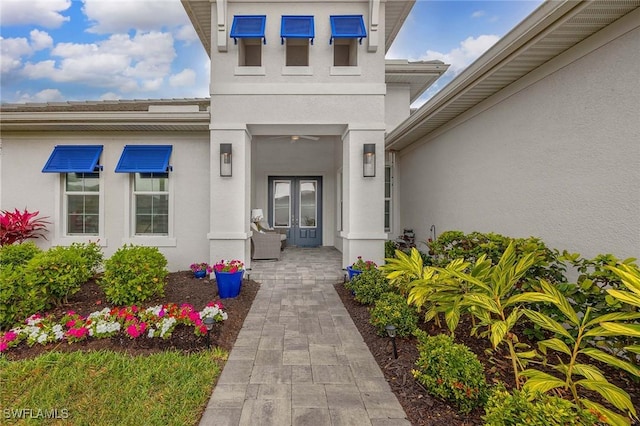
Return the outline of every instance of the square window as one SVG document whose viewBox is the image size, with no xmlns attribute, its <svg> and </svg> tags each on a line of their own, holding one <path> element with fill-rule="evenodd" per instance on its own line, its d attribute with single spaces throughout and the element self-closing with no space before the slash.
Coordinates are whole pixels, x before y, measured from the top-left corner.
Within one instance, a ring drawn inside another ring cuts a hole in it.
<svg viewBox="0 0 640 426">
<path fill-rule="evenodd" d="M 334 66 L 357 66 L 357 39 L 351 38 L 346 38 L 342 39 L 338 38 L 340 39 L 335 39 L 333 43 L 334 47 Z"/>
<path fill-rule="evenodd" d="M 258 38 L 241 38 L 238 43 L 239 49 L 239 59 L 238 66 L 253 66 L 258 67 L 262 66 L 262 40 Z"/>
<path fill-rule="evenodd" d="M 286 41 L 286 55 L 285 66 L 309 66 L 309 39 L 288 38 Z"/>
</svg>

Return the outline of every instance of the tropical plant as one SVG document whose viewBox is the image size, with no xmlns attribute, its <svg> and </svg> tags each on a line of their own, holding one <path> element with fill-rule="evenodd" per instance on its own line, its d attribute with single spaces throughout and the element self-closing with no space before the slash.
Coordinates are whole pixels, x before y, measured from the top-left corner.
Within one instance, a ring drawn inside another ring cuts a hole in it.
<svg viewBox="0 0 640 426">
<path fill-rule="evenodd" d="M 430 394 L 450 401 L 456 404 L 462 413 L 467 413 L 477 406 L 484 404 L 487 394 L 487 387 L 483 367 L 473 352 L 463 344 L 456 344 L 450 336 L 444 335 L 430 336 L 418 329 L 415 334 L 418 339 L 419 358 L 416 362 L 416 368 L 411 372 L 417 381 L 423 385 Z"/>
<path fill-rule="evenodd" d="M 535 302 L 550 301 L 549 295 L 533 292 L 521 292 L 517 287 L 536 259 L 536 252 L 527 253 L 518 258 L 515 251 L 514 244 L 510 243 L 497 264 L 492 266 L 490 261 L 483 254 L 478 258 L 470 273 L 462 272 L 455 268 L 447 269 L 448 273 L 472 285 L 471 291 L 465 295 L 461 304 L 467 308 L 479 321 L 472 331 L 475 335 L 481 327 L 487 328 L 478 334 L 482 337 L 488 337 L 495 351 L 503 341 L 508 346 L 509 354 L 516 385 L 519 390 L 520 384 L 519 373 L 535 355 L 535 351 L 528 350 L 518 352 L 517 349 L 528 349 L 527 345 L 520 343 L 518 338 L 512 330 L 518 321 L 522 314 L 521 304 Z"/>
<path fill-rule="evenodd" d="M 412 248 L 408 254 L 396 249 L 394 258 L 385 258 L 386 263 L 380 267 L 392 286 L 397 288 L 404 295 L 408 294 L 412 286 L 419 284 L 424 280 L 430 278 L 431 272 L 426 268 L 422 257 L 417 249 Z"/>
<path fill-rule="evenodd" d="M 609 295 L 621 302 L 640 309 L 640 269 L 636 266 L 624 264 L 617 267 L 607 267 L 621 278 L 622 283 L 630 291 L 626 291 L 615 289 L 607 289 Z M 634 338 L 634 344 L 626 346 L 622 349 L 637 355 L 640 354 L 640 346 L 637 339 L 640 338 L 640 324 L 623 324 L 607 322 L 602 322 L 601 326 L 610 333 L 613 332 L 622 331 Z M 628 358 L 637 360 L 639 356 L 630 356 Z"/>
<path fill-rule="evenodd" d="M 640 319 L 640 312 L 617 312 L 595 316 L 590 307 L 583 313 L 576 312 L 559 290 L 549 283 L 543 280 L 541 284 L 543 293 L 564 315 L 564 322 L 558 322 L 543 313 L 526 308 L 522 312 L 534 323 L 557 336 L 538 342 L 539 349 L 546 355 L 549 349 L 561 353 L 555 365 L 547 359 L 547 363 L 563 377 L 558 378 L 550 374 L 534 369 L 527 369 L 520 374 L 528 379 L 524 386 L 526 390 L 546 392 L 560 388 L 570 391 L 574 402 L 603 416 L 609 424 L 624 425 L 629 424 L 629 419 L 589 399 L 581 390 L 597 392 L 604 399 L 620 410 L 635 418 L 637 414 L 628 393 L 608 381 L 600 370 L 594 365 L 581 362 L 578 357 L 583 356 L 623 370 L 640 378 L 640 369 L 629 362 L 597 348 L 589 344 L 589 340 L 601 337 L 623 335 L 638 335 L 638 326 L 619 322 Z"/>
<path fill-rule="evenodd" d="M 370 322 L 376 329 L 377 334 L 382 336 L 386 335 L 386 326 L 391 325 L 395 326 L 397 335 L 401 337 L 411 335 L 417 327 L 417 322 L 418 318 L 414 308 L 408 305 L 404 297 L 396 293 L 384 293 L 375 303 L 374 307 L 370 310 Z"/>
<path fill-rule="evenodd" d="M 37 218 L 40 211 L 28 212 L 26 208 L 22 212 L 14 208 L 14 212 L 6 211 L 0 211 L 0 246 L 12 244 L 16 242 L 20 243 L 28 239 L 35 239 L 41 237 L 47 239 L 44 233 L 46 230 L 46 225 L 51 223 L 42 218 Z"/>
</svg>

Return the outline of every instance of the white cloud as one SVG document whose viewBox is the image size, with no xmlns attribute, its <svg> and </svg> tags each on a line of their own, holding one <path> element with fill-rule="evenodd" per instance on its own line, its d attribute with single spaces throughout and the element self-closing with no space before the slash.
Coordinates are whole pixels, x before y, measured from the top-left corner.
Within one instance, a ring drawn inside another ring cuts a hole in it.
<svg viewBox="0 0 640 426">
<path fill-rule="evenodd" d="M 94 33 L 125 33 L 132 29 L 143 31 L 149 31 L 189 24 L 188 18 L 180 2 L 176 0 L 158 0 L 154 1 L 144 0 L 83 0 L 84 4 L 83 11 L 92 23 L 87 31 Z"/>
<path fill-rule="evenodd" d="M 479 11 L 474 11 L 471 16 L 473 18 L 479 18 L 486 15 L 486 12 L 482 10 L 477 10 Z"/>
<path fill-rule="evenodd" d="M 107 92 L 105 93 L 99 97 L 99 100 L 106 101 L 115 100 L 119 100 L 120 98 L 116 93 L 112 92 Z"/>
<path fill-rule="evenodd" d="M 177 74 L 172 75 L 169 79 L 169 84 L 173 87 L 177 87 L 190 86 L 195 84 L 196 77 L 196 73 L 191 69 L 187 68 Z"/>
<path fill-rule="evenodd" d="M 53 40 L 51 36 L 46 32 L 35 29 L 30 32 L 31 46 L 34 51 L 42 50 L 47 48 L 51 48 L 53 45 Z"/>
<path fill-rule="evenodd" d="M 62 12 L 68 9 L 71 5 L 71 0 L 2 0 L 0 18 L 0 23 L 2 26 L 25 25 L 37 25 L 49 28 L 58 28 L 65 22 L 70 21 L 69 17 L 62 15 Z"/>
<path fill-rule="evenodd" d="M 61 92 L 57 89 L 45 89 L 40 91 L 33 95 L 26 94 L 20 95 L 20 102 L 34 102 L 38 103 L 51 102 L 57 102 L 65 100 Z"/>
<path fill-rule="evenodd" d="M 138 90 L 153 91 L 161 88 L 163 80 L 169 75 L 171 64 L 176 56 L 173 37 L 168 33 L 152 32 L 148 33 L 139 33 L 132 37 L 125 34 L 116 34 L 101 42 L 84 44 L 78 43 L 59 43 L 51 52 L 52 57 L 60 59 L 25 64 L 23 72 L 26 77 L 33 79 L 49 79 L 55 82 L 70 82 L 109 89 L 114 89 L 123 93 L 130 93 Z"/>
<path fill-rule="evenodd" d="M 500 37 L 496 35 L 482 35 L 476 38 L 470 37 L 461 42 L 459 46 L 446 53 L 429 50 L 421 57 L 421 60 L 440 60 L 447 64 L 451 65 L 446 74 L 458 75 L 461 72 L 481 55 L 498 41 Z"/>
<path fill-rule="evenodd" d="M 183 25 L 177 30 L 175 34 L 175 38 L 184 42 L 187 44 L 191 44 L 199 39 L 194 27 L 190 25 Z"/>
<path fill-rule="evenodd" d="M 30 41 L 23 37 L 15 38 L 4 38 L 0 37 L 0 72 L 4 74 L 20 69 L 23 64 L 23 58 L 31 55 L 35 52 L 41 50 L 52 47 L 53 41 L 51 36 L 46 32 L 35 29 L 30 32 Z"/>
</svg>

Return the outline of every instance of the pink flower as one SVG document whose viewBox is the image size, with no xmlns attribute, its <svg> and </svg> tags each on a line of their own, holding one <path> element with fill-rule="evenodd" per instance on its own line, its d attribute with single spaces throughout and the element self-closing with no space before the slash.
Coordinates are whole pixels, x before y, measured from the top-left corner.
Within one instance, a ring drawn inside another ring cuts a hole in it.
<svg viewBox="0 0 640 426">
<path fill-rule="evenodd" d="M 7 331 L 2 338 L 2 340 L 6 342 L 10 342 L 16 339 L 18 335 L 16 332 L 12 331 Z"/>
<path fill-rule="evenodd" d="M 64 325 L 68 328 L 73 328 L 75 326 L 76 320 L 70 320 Z"/>
<path fill-rule="evenodd" d="M 8 344 L 3 341 L 0 341 L 0 352 L 2 352 L 8 349 Z"/>
<path fill-rule="evenodd" d="M 72 328 L 68 330 L 66 334 L 69 336 L 71 336 L 76 339 L 81 339 L 88 335 L 89 330 L 87 328 L 81 327 L 77 327 L 79 328 Z"/>
</svg>

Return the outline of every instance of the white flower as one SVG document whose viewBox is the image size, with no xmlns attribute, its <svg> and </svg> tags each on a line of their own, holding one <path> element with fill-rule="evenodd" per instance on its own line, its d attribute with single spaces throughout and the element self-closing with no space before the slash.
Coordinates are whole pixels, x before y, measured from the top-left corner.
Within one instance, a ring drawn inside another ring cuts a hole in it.
<svg viewBox="0 0 640 426">
<path fill-rule="evenodd" d="M 158 305 L 156 306 L 150 307 L 145 310 L 145 312 L 154 314 L 155 316 L 159 316 L 160 311 L 164 308 L 163 307 L 162 305 Z"/>
<path fill-rule="evenodd" d="M 53 326 L 52 331 L 54 334 L 56 340 L 61 340 L 63 339 L 65 334 L 62 325 L 58 324 L 57 324 Z"/>
<path fill-rule="evenodd" d="M 42 344 L 43 343 L 47 341 L 49 337 L 47 333 L 45 332 L 44 332 L 37 337 L 37 342 Z"/>
</svg>

